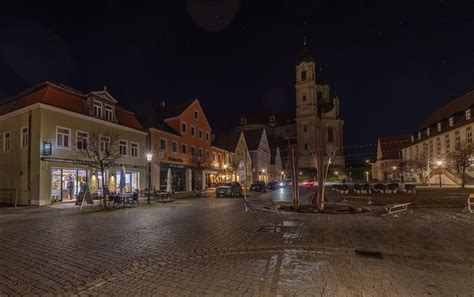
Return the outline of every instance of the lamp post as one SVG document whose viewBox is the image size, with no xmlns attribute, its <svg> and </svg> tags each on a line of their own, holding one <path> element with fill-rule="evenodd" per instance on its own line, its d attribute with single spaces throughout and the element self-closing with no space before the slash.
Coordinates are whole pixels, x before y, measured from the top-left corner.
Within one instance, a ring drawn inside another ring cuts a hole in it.
<svg viewBox="0 0 474 297">
<path fill-rule="evenodd" d="M 393 175 L 395 178 L 396 169 L 397 171 L 397 166 L 393 166 L 392 168 L 394 172 L 393 171 Z"/>
<path fill-rule="evenodd" d="M 439 161 L 437 161 L 439 176 L 439 185 L 440 189 L 442 187 L 441 174 L 441 167 L 443 163 L 440 159 Z"/>
<path fill-rule="evenodd" d="M 151 163 L 153 156 L 153 154 L 152 153 L 148 153 L 146 154 L 147 166 L 147 176 L 148 174 L 147 183 L 148 183 L 147 190 L 147 204 L 150 204 L 150 200 L 151 182 Z"/>
</svg>

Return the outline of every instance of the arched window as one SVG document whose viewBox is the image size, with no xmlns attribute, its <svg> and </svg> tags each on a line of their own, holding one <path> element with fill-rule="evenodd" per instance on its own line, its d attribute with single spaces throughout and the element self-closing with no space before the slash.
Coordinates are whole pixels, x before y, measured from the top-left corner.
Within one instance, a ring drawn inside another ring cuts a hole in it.
<svg viewBox="0 0 474 297">
<path fill-rule="evenodd" d="M 327 136 L 328 142 L 332 142 L 334 141 L 333 138 L 333 129 L 332 127 L 328 127 L 327 130 Z"/>
<path fill-rule="evenodd" d="M 301 80 L 304 81 L 306 80 L 306 71 L 302 71 L 301 76 Z"/>
<path fill-rule="evenodd" d="M 271 115 L 269 119 L 270 122 L 275 122 L 275 116 L 273 115 Z"/>
<path fill-rule="evenodd" d="M 247 124 L 247 119 L 244 117 L 243 116 L 240 120 L 240 124 L 243 125 Z"/>
<path fill-rule="evenodd" d="M 302 99 L 303 102 L 306 102 L 306 96 L 303 96 Z"/>
</svg>

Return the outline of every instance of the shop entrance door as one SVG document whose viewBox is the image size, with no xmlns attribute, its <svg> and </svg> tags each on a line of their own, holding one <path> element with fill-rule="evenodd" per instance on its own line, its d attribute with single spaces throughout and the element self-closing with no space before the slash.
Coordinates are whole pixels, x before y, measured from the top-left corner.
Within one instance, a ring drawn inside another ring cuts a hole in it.
<svg viewBox="0 0 474 297">
<path fill-rule="evenodd" d="M 57 169 L 52 169 L 51 190 L 51 196 L 52 202 L 63 202 L 72 201 L 76 199 L 81 187 L 82 186 L 87 184 L 87 180 L 88 174 L 86 170 L 78 169 Z"/>
</svg>

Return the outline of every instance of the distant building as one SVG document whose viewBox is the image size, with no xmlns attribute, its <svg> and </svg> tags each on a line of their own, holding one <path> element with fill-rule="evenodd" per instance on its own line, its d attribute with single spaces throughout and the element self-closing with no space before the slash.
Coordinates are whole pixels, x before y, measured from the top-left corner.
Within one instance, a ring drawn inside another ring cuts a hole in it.
<svg viewBox="0 0 474 297">
<path fill-rule="evenodd" d="M 382 182 L 401 179 L 400 178 L 402 155 L 401 151 L 405 147 L 411 142 L 411 135 L 402 135 L 398 136 L 380 137 L 377 142 L 377 154 L 376 161 L 372 163 L 372 179 L 378 181 Z"/>
<path fill-rule="evenodd" d="M 331 161 L 333 166 L 344 167 L 343 146 L 343 121 L 340 115 L 340 102 L 337 96 L 331 99 L 329 93 L 329 85 L 321 77 L 321 69 L 317 71 L 314 59 L 305 46 L 301 55 L 296 64 L 296 111 L 287 113 L 251 113 L 240 118 L 239 126 L 234 129 L 238 131 L 246 131 L 256 129 L 265 129 L 268 138 L 280 139 L 276 141 L 270 141 L 270 147 L 272 159 L 277 151 L 281 153 L 282 169 L 286 176 L 290 174 L 291 166 L 289 158 L 289 148 L 295 144 L 298 167 L 302 171 L 309 173 L 314 173 L 316 166 L 313 155 L 317 148 L 317 144 L 322 142 L 334 149 L 335 153 Z M 278 145 L 274 147 L 272 143 Z"/>
<path fill-rule="evenodd" d="M 407 179 L 426 182 L 439 183 L 439 176 L 441 175 L 442 183 L 454 185 L 461 183 L 459 168 L 455 163 L 450 156 L 453 152 L 473 143 L 473 119 L 474 91 L 472 91 L 454 100 L 432 113 L 428 119 L 422 126 L 411 138 L 411 143 L 402 151 L 404 162 L 408 163 L 410 167 L 405 172 Z M 466 171 L 468 183 L 473 183 L 474 173 L 474 167 L 472 166 Z"/>
<path fill-rule="evenodd" d="M 266 134 L 265 129 L 256 129 L 254 130 L 247 130 L 243 131 L 244 136 L 246 141 L 251 158 L 252 162 L 252 181 L 258 181 L 256 180 L 268 182 L 270 179 L 269 172 L 271 165 L 271 155 L 267 137 Z"/>
</svg>

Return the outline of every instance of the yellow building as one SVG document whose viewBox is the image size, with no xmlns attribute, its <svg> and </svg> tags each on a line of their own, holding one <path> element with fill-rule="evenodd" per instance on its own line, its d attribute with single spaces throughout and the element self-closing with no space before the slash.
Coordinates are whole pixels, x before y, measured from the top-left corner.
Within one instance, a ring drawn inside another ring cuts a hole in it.
<svg viewBox="0 0 474 297">
<path fill-rule="evenodd" d="M 44 205 L 61 201 L 73 201 L 85 186 L 89 185 L 92 191 L 101 189 L 99 181 L 101 175 L 91 168 L 89 159 L 84 152 L 88 143 L 93 140 L 90 136 L 92 130 L 113 131 L 118 135 L 117 146 L 121 156 L 114 167 L 109 168 L 105 173 L 109 187 L 114 186 L 118 190 L 120 185 L 121 169 L 125 168 L 125 190 L 129 192 L 146 187 L 146 131 L 133 114 L 119 107 L 116 101 L 107 90 L 84 93 L 65 86 L 48 82 L 44 82 L 0 103 L 0 200 L 11 203 L 15 196 L 19 205 Z M 100 136 L 101 145 L 111 150 L 110 138 Z"/>
</svg>

